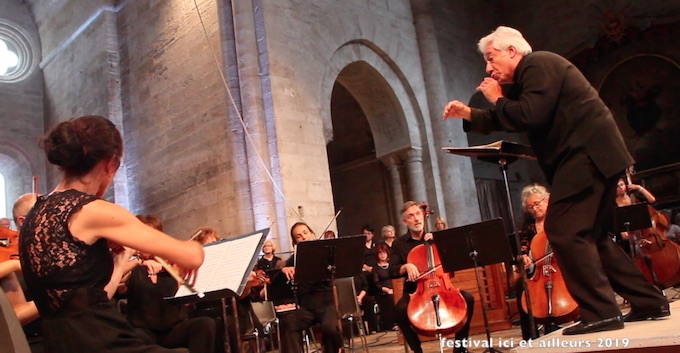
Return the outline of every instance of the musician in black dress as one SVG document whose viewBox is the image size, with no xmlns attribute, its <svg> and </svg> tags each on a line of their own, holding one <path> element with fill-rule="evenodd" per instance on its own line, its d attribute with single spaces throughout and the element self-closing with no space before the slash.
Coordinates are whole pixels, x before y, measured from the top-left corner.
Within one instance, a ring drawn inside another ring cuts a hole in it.
<svg viewBox="0 0 680 353">
<path fill-rule="evenodd" d="M 53 353 L 90 352 L 173 352 L 163 347 L 146 345 L 126 319 L 110 301 L 123 274 L 137 264 L 130 260 L 133 251 L 120 247 L 124 246 L 157 255 L 187 269 L 196 269 L 202 264 L 204 255 L 201 246 L 195 242 L 181 241 L 143 224 L 130 212 L 119 206 L 101 199 L 111 182 L 119 166 L 123 148 L 121 136 L 113 123 L 100 116 L 85 116 L 62 122 L 50 131 L 42 142 L 48 161 L 60 168 L 62 175 L 58 185 L 50 194 L 39 197 L 35 205 L 26 217 L 20 233 L 20 258 L 25 281 L 41 316 L 45 351 Z"/>
</svg>

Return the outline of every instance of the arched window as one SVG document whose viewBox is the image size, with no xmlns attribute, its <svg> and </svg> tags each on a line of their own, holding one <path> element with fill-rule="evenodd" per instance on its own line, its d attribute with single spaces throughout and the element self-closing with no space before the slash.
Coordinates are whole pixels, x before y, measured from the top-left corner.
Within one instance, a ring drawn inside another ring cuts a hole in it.
<svg viewBox="0 0 680 353">
<path fill-rule="evenodd" d="M 0 76 L 4 76 L 16 69 L 19 64 L 19 58 L 17 54 L 15 49 L 4 40 L 0 38 Z"/>
</svg>

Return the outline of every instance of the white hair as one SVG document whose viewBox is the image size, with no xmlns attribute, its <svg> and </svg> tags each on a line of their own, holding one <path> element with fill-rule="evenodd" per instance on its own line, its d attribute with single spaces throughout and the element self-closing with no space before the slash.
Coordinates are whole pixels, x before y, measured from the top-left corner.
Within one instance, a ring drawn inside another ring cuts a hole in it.
<svg viewBox="0 0 680 353">
<path fill-rule="evenodd" d="M 521 193 L 521 203 L 522 209 L 526 209 L 527 204 L 526 203 L 528 197 L 535 194 L 545 198 L 549 197 L 550 195 L 547 189 L 543 186 L 539 184 L 532 184 L 524 187 Z"/>
<path fill-rule="evenodd" d="M 494 48 L 501 51 L 505 51 L 512 46 L 522 55 L 526 55 L 531 53 L 532 49 L 530 45 L 523 36 L 522 33 L 515 29 L 504 26 L 499 26 L 490 34 L 480 39 L 478 45 L 478 49 L 483 55 L 490 42 Z"/>
</svg>

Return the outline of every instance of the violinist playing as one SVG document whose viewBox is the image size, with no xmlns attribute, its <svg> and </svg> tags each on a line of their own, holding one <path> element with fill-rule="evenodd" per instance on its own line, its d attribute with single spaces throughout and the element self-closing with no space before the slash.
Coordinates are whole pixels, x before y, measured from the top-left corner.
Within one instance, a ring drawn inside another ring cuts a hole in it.
<svg viewBox="0 0 680 353">
<path fill-rule="evenodd" d="M 410 296 L 416 289 L 416 284 L 415 280 L 420 274 L 416 266 L 412 263 L 407 262 L 409 252 L 417 246 L 433 239 L 432 233 L 425 233 L 425 215 L 419 204 L 413 201 L 408 201 L 403 206 L 401 210 L 402 222 L 408 227 L 408 232 L 394 241 L 391 254 L 389 271 L 392 278 L 406 277 L 403 295 L 395 307 L 395 320 L 397 325 L 401 330 L 408 345 L 416 353 L 422 353 L 421 340 L 414 329 L 407 313 Z M 474 311 L 474 297 L 468 292 L 464 290 L 459 290 L 467 305 L 467 320 L 459 331 L 455 335 L 455 339 L 461 346 L 454 349 L 454 353 L 464 353 L 468 350 L 463 344 L 468 338 L 471 319 Z"/>
</svg>

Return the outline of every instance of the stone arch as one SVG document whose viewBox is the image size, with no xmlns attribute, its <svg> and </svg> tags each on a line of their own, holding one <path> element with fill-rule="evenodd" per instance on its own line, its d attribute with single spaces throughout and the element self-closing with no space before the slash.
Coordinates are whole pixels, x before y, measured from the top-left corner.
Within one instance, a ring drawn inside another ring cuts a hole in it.
<svg viewBox="0 0 680 353">
<path fill-rule="evenodd" d="M 8 217 L 11 218 L 11 211 L 14 201 L 23 194 L 32 190 L 32 178 L 36 173 L 36 167 L 35 162 L 30 158 L 29 154 L 20 147 L 14 144 L 6 142 L 0 142 L 0 172 L 5 177 L 6 207 L 8 211 Z"/>
<path fill-rule="evenodd" d="M 339 82 L 354 95 L 364 111 L 371 127 L 375 141 L 376 157 L 381 158 L 402 150 L 421 147 L 422 141 L 419 121 L 423 118 L 412 89 L 394 61 L 389 58 L 386 53 L 370 42 L 361 40 L 347 43 L 336 50 L 330 59 L 321 83 L 321 101 L 329 101 L 335 81 Z M 327 143 L 332 140 L 333 131 L 330 106 L 322 104 L 320 115 L 323 120 L 324 135 Z"/>
<path fill-rule="evenodd" d="M 376 45 L 366 40 L 349 41 L 335 51 L 331 57 L 321 82 L 320 102 L 331 102 L 337 98 L 335 89 L 339 86 L 352 97 L 357 108 L 367 123 L 372 140 L 373 153 L 344 164 L 332 163 L 332 151 L 338 152 L 336 148 L 329 149 L 329 163 L 335 208 L 351 204 L 353 210 L 346 210 L 343 219 L 337 222 L 339 231 L 357 232 L 362 224 L 393 224 L 400 229 L 399 210 L 404 197 L 414 197 L 424 199 L 425 188 L 422 150 L 425 139 L 424 118 L 413 89 L 398 65 Z M 340 145 L 347 144 L 346 128 L 343 127 L 340 137 L 334 138 L 334 118 L 337 125 L 337 118 L 331 110 L 336 104 L 322 104 L 320 108 L 326 145 L 330 147 L 330 142 L 343 140 Z M 345 150 L 345 155 L 353 156 L 357 150 Z M 365 141 L 358 137 L 355 142 L 365 147 Z M 352 196 L 354 194 L 372 195 L 368 198 Z M 370 205 L 382 205 L 376 209 Z"/>
</svg>

